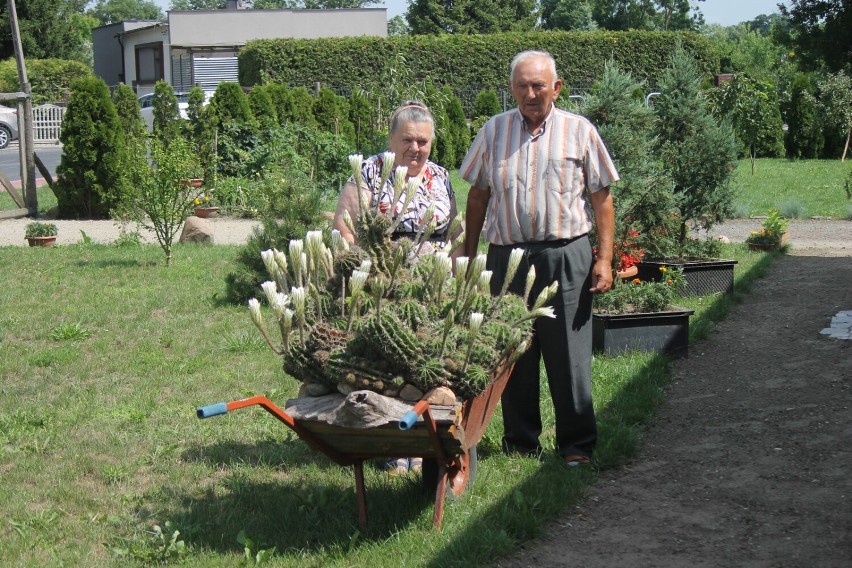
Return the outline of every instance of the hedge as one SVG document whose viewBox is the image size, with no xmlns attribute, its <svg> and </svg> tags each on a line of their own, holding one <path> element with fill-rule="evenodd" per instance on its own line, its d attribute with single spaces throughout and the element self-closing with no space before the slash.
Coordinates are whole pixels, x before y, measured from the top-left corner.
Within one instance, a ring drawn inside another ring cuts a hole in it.
<svg viewBox="0 0 852 568">
<path fill-rule="evenodd" d="M 391 76 L 390 64 L 401 56 L 407 62 L 415 81 L 429 79 L 436 84 L 449 86 L 455 91 L 501 87 L 507 85 L 510 60 L 516 53 L 529 49 L 546 50 L 554 55 L 560 74 L 568 88 L 583 90 L 591 86 L 601 75 L 606 62 L 612 58 L 625 72 L 654 86 L 664 70 L 678 38 L 695 59 L 702 75 L 708 78 L 719 69 L 719 56 L 710 42 L 697 34 L 689 32 L 565 32 L 542 32 L 463 35 L 414 36 L 257 40 L 248 43 L 239 53 L 239 80 L 243 87 L 275 82 L 291 86 L 311 86 L 318 83 L 340 90 L 358 87 L 367 90 L 377 89 Z"/>
</svg>

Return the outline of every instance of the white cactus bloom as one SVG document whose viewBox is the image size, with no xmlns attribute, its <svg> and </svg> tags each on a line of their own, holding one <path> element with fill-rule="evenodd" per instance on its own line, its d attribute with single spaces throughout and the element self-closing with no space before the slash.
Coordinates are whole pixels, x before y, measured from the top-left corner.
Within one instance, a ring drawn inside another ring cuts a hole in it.
<svg viewBox="0 0 852 568">
<path fill-rule="evenodd" d="M 457 278 L 464 279 L 468 269 L 470 258 L 465 256 L 460 256 L 456 258 L 456 272 Z"/>
<path fill-rule="evenodd" d="M 535 266 L 531 266 L 528 272 L 525 284 L 525 288 L 524 297 L 528 298 L 534 284 L 536 277 L 536 273 Z"/>
<path fill-rule="evenodd" d="M 405 167 L 397 167 L 394 171 L 394 175 L 393 184 L 394 188 L 393 205 L 395 206 L 403 193 L 406 182 L 407 168 Z"/>
<path fill-rule="evenodd" d="M 265 326 L 263 321 L 263 317 L 261 312 L 260 303 L 256 298 L 251 298 L 248 302 L 248 306 L 251 318 L 253 322 L 261 331 L 265 331 Z"/>
<path fill-rule="evenodd" d="M 484 318 L 484 314 L 480 312 L 472 312 L 470 315 L 469 327 L 472 335 L 478 334 L 482 325 Z"/>
<path fill-rule="evenodd" d="M 358 270 L 366 273 L 369 274 L 372 266 L 372 262 L 369 260 L 364 260 L 359 267 Z"/>
<path fill-rule="evenodd" d="M 273 249 L 273 257 L 278 267 L 286 273 L 288 267 L 288 263 L 286 255 L 282 252 L 276 249 Z"/>
<path fill-rule="evenodd" d="M 524 255 L 524 249 L 516 248 L 511 251 L 507 267 L 506 276 L 507 287 L 514 278 L 516 274 Z"/>
<path fill-rule="evenodd" d="M 261 252 L 261 257 L 267 272 L 270 277 L 274 278 L 276 274 L 277 268 L 276 262 L 274 256 L 274 252 L 272 249 L 268 249 Z"/>
<path fill-rule="evenodd" d="M 553 307 L 547 306 L 543 306 L 531 310 L 530 315 L 531 318 L 545 317 L 552 318 L 556 318 L 555 312 Z"/>
<path fill-rule="evenodd" d="M 439 280 L 445 280 L 452 270 L 452 260 L 447 252 L 437 252 L 435 255 L 435 268 Z"/>
<path fill-rule="evenodd" d="M 338 229 L 332 229 L 331 236 L 332 252 L 335 253 L 348 250 L 348 244 Z"/>
<path fill-rule="evenodd" d="M 348 157 L 352 173 L 353 178 L 356 186 L 360 189 L 361 179 L 361 173 L 363 161 L 363 154 L 353 154 Z"/>
<path fill-rule="evenodd" d="M 386 180 L 390 179 L 394 171 L 395 153 L 390 151 L 382 152 L 382 162 L 381 179 Z"/>
<path fill-rule="evenodd" d="M 261 288 L 263 291 L 267 300 L 269 307 L 274 306 L 275 302 L 275 297 L 278 291 L 277 284 L 273 281 L 266 281 L 261 284 Z"/>
<path fill-rule="evenodd" d="M 301 255 L 304 249 L 304 242 L 300 239 L 292 239 L 289 244 L 289 253 L 290 261 L 295 264 L 301 260 Z"/>
<path fill-rule="evenodd" d="M 367 279 L 370 273 L 364 271 L 358 270 L 353 270 L 352 276 L 349 281 L 350 289 L 350 293 L 353 297 L 360 293 L 363 289 Z"/>
<path fill-rule="evenodd" d="M 483 270 L 480 274 L 478 282 L 478 288 L 483 291 L 488 291 L 490 288 L 490 283 L 493 273 L 494 272 L 487 270 Z"/>
<path fill-rule="evenodd" d="M 306 293 L 304 287 L 292 287 L 290 293 L 290 297 L 295 309 L 297 314 L 303 314 L 305 310 Z"/>
<path fill-rule="evenodd" d="M 288 295 L 287 295 L 282 292 L 275 293 L 274 301 L 272 307 L 276 315 L 280 320 L 283 316 L 285 310 L 289 304 L 290 300 Z"/>
<path fill-rule="evenodd" d="M 543 306 L 554 296 L 558 289 L 558 282 L 554 281 L 547 287 L 543 289 L 537 298 L 531 310 L 535 310 Z"/>
</svg>

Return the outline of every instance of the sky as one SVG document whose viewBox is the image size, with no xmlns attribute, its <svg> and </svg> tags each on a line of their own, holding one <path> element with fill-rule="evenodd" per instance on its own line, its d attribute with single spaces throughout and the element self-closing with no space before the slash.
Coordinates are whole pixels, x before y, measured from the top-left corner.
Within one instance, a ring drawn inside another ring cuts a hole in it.
<svg viewBox="0 0 852 568">
<path fill-rule="evenodd" d="M 778 12 L 777 3 L 783 3 L 789 6 L 789 0 L 706 0 L 702 2 L 692 2 L 699 5 L 707 23 L 728 26 L 751 20 L 762 14 L 770 14 Z M 407 8 L 408 0 L 387 0 L 372 7 L 386 7 L 388 18 L 404 14 Z M 160 6 L 164 12 L 168 9 L 171 0 L 154 0 L 156 4 Z"/>
</svg>

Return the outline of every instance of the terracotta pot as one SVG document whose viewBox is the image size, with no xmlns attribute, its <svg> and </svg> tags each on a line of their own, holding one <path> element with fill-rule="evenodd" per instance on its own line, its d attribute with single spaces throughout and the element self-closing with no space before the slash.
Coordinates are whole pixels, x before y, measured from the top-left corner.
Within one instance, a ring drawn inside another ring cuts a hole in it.
<svg viewBox="0 0 852 568">
<path fill-rule="evenodd" d="M 188 187 L 199 188 L 203 186 L 204 180 L 201 178 L 194 178 L 190 179 L 180 179 L 180 183 Z"/>
<path fill-rule="evenodd" d="M 30 246 L 51 247 L 54 245 L 57 238 L 56 236 L 45 236 L 41 237 L 26 237 L 27 240 Z"/>
<path fill-rule="evenodd" d="M 218 216 L 219 207 L 195 207 L 195 216 L 202 218 L 212 218 Z"/>
<path fill-rule="evenodd" d="M 629 279 L 635 277 L 638 273 L 638 266 L 634 265 L 627 268 L 616 273 L 619 278 L 624 280 Z"/>
<path fill-rule="evenodd" d="M 789 244 L 790 239 L 788 231 L 780 234 L 780 239 L 775 243 L 763 244 L 765 243 L 753 243 L 751 242 L 747 243 L 749 250 L 758 251 L 769 251 L 776 250 L 788 244 Z"/>
</svg>

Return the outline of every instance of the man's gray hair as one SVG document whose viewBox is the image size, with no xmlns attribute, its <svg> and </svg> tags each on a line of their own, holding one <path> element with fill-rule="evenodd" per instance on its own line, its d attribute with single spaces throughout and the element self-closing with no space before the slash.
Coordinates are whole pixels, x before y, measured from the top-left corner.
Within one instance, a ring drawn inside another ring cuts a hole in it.
<svg viewBox="0 0 852 568">
<path fill-rule="evenodd" d="M 428 123 L 432 127 L 433 135 L 433 141 L 435 136 L 435 127 L 434 118 L 431 112 L 425 104 L 415 100 L 410 100 L 403 103 L 392 115 L 390 127 L 390 134 L 394 134 L 397 130 L 400 124 L 404 122 L 423 123 Z"/>
<path fill-rule="evenodd" d="M 529 50 L 517 54 L 513 59 L 510 66 L 510 83 L 513 82 L 515 69 L 518 64 L 527 60 L 537 58 L 544 58 L 554 78 L 554 81 L 558 80 L 555 61 L 552 55 L 545 51 Z"/>
</svg>

